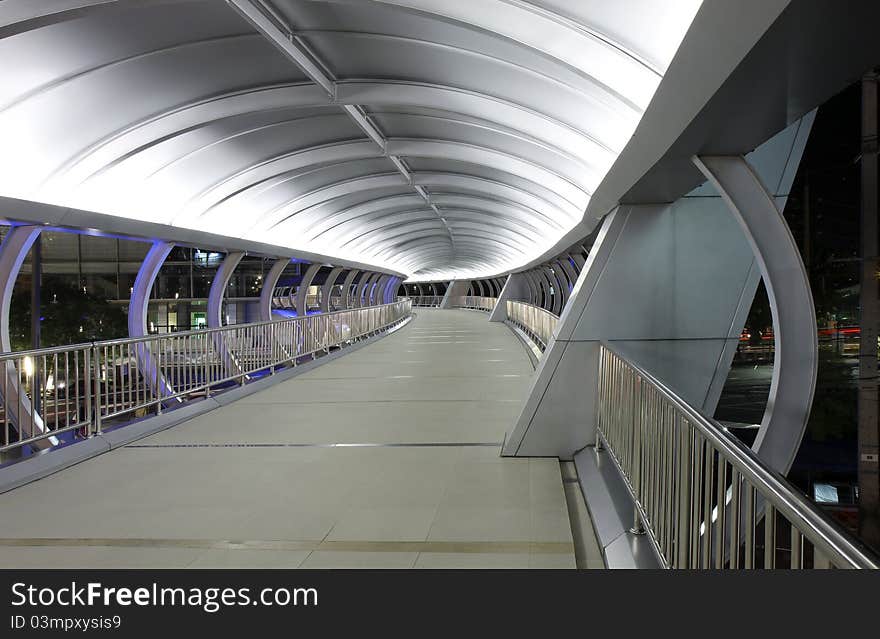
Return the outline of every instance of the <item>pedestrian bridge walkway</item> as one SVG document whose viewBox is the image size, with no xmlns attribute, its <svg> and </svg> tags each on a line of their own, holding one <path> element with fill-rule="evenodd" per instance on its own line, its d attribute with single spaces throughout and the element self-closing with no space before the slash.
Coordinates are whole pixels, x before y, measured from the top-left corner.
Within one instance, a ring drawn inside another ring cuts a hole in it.
<svg viewBox="0 0 880 639">
<path fill-rule="evenodd" d="M 419 309 L 413 321 L 388 336 L 282 383 L 0 496 L 0 567 L 391 567 L 576 567 L 571 521 L 575 522 L 579 566 L 602 567 L 602 559 L 569 466 L 550 458 L 503 458 L 498 455 L 506 432 L 518 417 L 533 371 L 525 348 L 504 324 L 487 322 L 485 314 L 466 310 Z"/>
</svg>

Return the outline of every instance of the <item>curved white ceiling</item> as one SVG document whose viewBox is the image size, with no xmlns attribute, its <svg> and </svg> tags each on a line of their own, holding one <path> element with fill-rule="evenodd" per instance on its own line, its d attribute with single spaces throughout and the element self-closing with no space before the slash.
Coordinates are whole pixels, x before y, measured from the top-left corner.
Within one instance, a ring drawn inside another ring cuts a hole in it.
<svg viewBox="0 0 880 639">
<path fill-rule="evenodd" d="M 515 268 L 539 256 L 582 219 L 587 202 L 635 129 L 702 0 L 387 0 L 381 1 L 219 0 L 6 0 L 0 3 L 0 194 L 202 230 L 340 257 L 405 272 L 417 280 L 488 276 Z"/>
</svg>

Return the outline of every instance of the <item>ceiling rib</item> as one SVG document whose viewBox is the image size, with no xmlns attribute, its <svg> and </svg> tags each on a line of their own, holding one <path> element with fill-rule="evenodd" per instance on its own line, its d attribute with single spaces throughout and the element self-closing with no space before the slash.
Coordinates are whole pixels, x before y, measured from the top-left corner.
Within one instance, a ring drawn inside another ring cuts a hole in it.
<svg viewBox="0 0 880 639">
<path fill-rule="evenodd" d="M 337 82 L 326 66 L 293 30 L 267 0 L 227 0 L 228 4 L 235 8 L 244 19 L 283 53 L 308 77 L 328 93 L 328 103 L 337 104 Z M 442 223 L 449 237 L 453 259 L 456 251 L 453 233 L 446 219 L 423 186 L 414 184 L 412 174 L 399 156 L 387 153 L 387 138 L 371 120 L 361 105 L 353 104 L 339 105 L 375 144 L 379 146 L 384 156 L 388 158 L 408 183 L 437 216 Z"/>
</svg>

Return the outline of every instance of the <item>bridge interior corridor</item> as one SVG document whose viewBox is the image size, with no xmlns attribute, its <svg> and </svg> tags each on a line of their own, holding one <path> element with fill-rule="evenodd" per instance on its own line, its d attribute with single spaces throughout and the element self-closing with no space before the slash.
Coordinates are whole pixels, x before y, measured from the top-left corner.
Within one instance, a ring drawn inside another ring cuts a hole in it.
<svg viewBox="0 0 880 639">
<path fill-rule="evenodd" d="M 0 496 L 0 567 L 536 567 L 576 567 L 566 490 L 577 486 L 556 459 L 500 458 L 499 453 L 505 431 L 515 423 L 533 371 L 524 348 L 503 324 L 489 323 L 483 313 L 461 310 L 419 309 L 414 320 L 393 334 L 300 375 L 181 424 Z M 596 541 L 587 533 L 588 567 L 603 567 Z"/>
</svg>

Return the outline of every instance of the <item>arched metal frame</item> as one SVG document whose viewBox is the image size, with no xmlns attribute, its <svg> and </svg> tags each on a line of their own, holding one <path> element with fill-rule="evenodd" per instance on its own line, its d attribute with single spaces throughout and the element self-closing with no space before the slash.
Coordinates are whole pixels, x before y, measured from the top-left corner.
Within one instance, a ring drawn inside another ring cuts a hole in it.
<svg viewBox="0 0 880 639">
<path fill-rule="evenodd" d="M 341 291 L 341 297 L 342 307 L 345 309 L 349 309 L 354 307 L 352 293 L 352 288 L 355 280 L 361 272 L 357 269 L 351 269 L 344 280 Z"/>
<path fill-rule="evenodd" d="M 773 373 L 766 409 L 753 448 L 766 463 L 783 474 L 788 471 L 798 450 L 808 421 L 815 388 L 818 366 L 818 342 L 815 310 L 808 277 L 796 243 L 784 218 L 771 195 L 745 159 L 738 156 L 693 158 L 693 162 L 714 186 L 740 225 L 751 247 L 761 272 L 772 311 L 775 355 Z"/>
<path fill-rule="evenodd" d="M 128 316 L 128 331 L 130 337 L 142 337 L 148 334 L 147 320 L 149 300 L 153 286 L 162 266 L 174 247 L 173 243 L 161 241 L 155 241 L 145 257 L 137 274 L 131 293 Z M 149 348 L 144 343 L 137 346 L 137 365 L 140 373 L 158 396 L 166 396 L 172 394 L 173 390 L 162 375 L 158 371 Z"/>
<path fill-rule="evenodd" d="M 311 264 L 306 270 L 302 277 L 300 283 L 296 289 L 294 307 L 297 315 L 302 316 L 307 315 L 307 297 L 309 289 L 315 276 L 321 268 L 322 264 Z"/>
<path fill-rule="evenodd" d="M 244 256 L 244 252 L 232 252 L 227 254 L 222 263 L 215 274 L 209 293 L 206 316 L 208 328 L 221 328 L 224 324 L 222 313 L 226 289 L 236 268 Z M 228 376 L 232 376 L 241 370 L 239 362 L 230 354 L 225 342 L 225 335 L 218 332 L 212 334 L 212 339 Z"/>
<path fill-rule="evenodd" d="M 208 328 L 219 328 L 224 325 L 222 313 L 226 289 L 233 274 L 235 269 L 245 255 L 243 252 L 232 252 L 227 254 L 222 263 L 215 274 L 209 293 L 206 317 Z"/>
<path fill-rule="evenodd" d="M 0 43 L 0 60 L 14 60 L 19 69 L 8 77 L 0 110 L 0 137 L 20 152 L 0 158 L 0 169 L 11 195 L 143 220 L 159 221 L 334 255 L 348 242 L 352 259 L 438 280 L 470 278 L 509 270 L 581 221 L 589 197 L 634 131 L 698 7 L 699 0 L 682 0 L 671 6 L 640 0 L 625 13 L 589 3 L 564 9 L 498 0 L 474 3 L 431 0 L 344 4 L 291 0 L 128 4 L 89 0 L 57 0 L 51 3 L 28 3 L 7 14 Z M 112 98 L 115 108 L 109 113 L 99 107 Z"/>
<path fill-rule="evenodd" d="M 358 285 L 357 300 L 357 307 L 364 307 L 369 305 L 369 293 L 379 276 L 377 273 L 365 273 Z"/>
<path fill-rule="evenodd" d="M 275 261 L 263 281 L 260 297 L 260 321 L 270 321 L 272 318 L 272 304 L 276 286 L 278 281 L 284 270 L 290 262 L 290 258 L 282 258 Z"/>
<path fill-rule="evenodd" d="M 558 268 L 561 268 L 567 280 L 567 284 L 565 292 L 565 296 L 566 304 L 578 279 L 578 271 L 572 263 L 570 254 L 566 253 L 556 261 Z"/>
<path fill-rule="evenodd" d="M 383 299 L 384 290 L 391 278 L 391 275 L 380 275 L 373 287 L 370 293 L 369 300 L 370 305 L 375 305 L 381 303 L 382 297 Z"/>
<path fill-rule="evenodd" d="M 331 311 L 331 300 L 333 289 L 339 276 L 344 270 L 342 267 L 334 267 L 328 274 L 321 288 L 320 299 L 320 307 L 321 311 L 326 313 Z"/>
<path fill-rule="evenodd" d="M 526 271 L 522 273 L 529 291 L 528 298 L 528 303 L 539 306 L 539 295 L 537 285 L 533 275 L 531 271 Z"/>
<path fill-rule="evenodd" d="M 550 263 L 547 267 L 554 282 L 553 314 L 560 316 L 568 297 L 568 289 L 567 282 L 558 265 L 554 263 Z"/>
<path fill-rule="evenodd" d="M 0 347 L 4 353 L 13 351 L 9 329 L 12 295 L 22 265 L 35 241 L 39 238 L 42 228 L 37 226 L 14 226 L 8 232 L 0 245 L 0 322 Z M 24 421 L 32 425 L 35 431 L 44 432 L 44 423 L 42 417 L 35 411 L 27 394 L 21 392 L 19 374 L 14 361 L 8 359 L 4 366 L 5 379 L 0 394 L 5 403 L 9 419 L 18 429 L 20 417 L 25 417 Z M 34 443 L 39 449 L 59 444 L 55 436 Z M 10 411 L 8 407 L 17 406 L 19 411 Z"/>
</svg>

